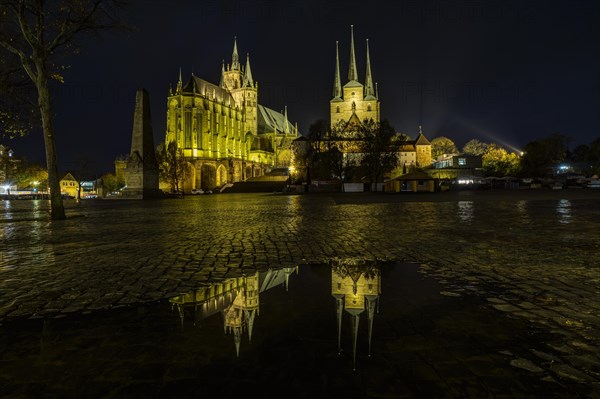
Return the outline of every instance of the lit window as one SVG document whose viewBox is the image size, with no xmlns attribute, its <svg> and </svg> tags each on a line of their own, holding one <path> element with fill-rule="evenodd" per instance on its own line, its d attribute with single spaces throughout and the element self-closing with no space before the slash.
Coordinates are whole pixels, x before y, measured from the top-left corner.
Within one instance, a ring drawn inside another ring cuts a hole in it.
<svg viewBox="0 0 600 399">
<path fill-rule="evenodd" d="M 458 165 L 461 166 L 465 166 L 467 163 L 465 158 L 458 158 Z"/>
</svg>

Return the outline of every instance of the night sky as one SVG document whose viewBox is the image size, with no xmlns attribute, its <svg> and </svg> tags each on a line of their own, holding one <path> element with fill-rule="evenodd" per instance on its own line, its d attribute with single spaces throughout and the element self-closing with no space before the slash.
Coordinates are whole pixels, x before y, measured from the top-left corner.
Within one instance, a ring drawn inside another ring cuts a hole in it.
<svg viewBox="0 0 600 399">
<path fill-rule="evenodd" d="M 249 52 L 253 76 L 259 84 L 259 103 L 279 111 L 287 105 L 290 121 L 297 122 L 301 133 L 307 133 L 311 122 L 328 118 L 335 68 L 335 40 L 339 41 L 342 84 L 347 82 L 351 23 L 354 27 L 359 79 L 364 84 L 365 68 L 365 39 L 369 39 L 372 72 L 378 85 L 382 119 L 388 119 L 396 130 L 414 137 L 420 124 L 429 139 L 445 135 L 460 147 L 473 138 L 505 145 L 507 149 L 520 149 L 529 141 L 542 139 L 556 132 L 572 137 L 571 148 L 600 137 L 600 3 L 596 1 L 369 1 L 363 2 L 341 1 L 168 1 L 148 0 L 133 2 L 122 17 L 134 30 L 130 33 L 109 33 L 82 43 L 82 54 L 68 61 L 71 66 L 63 85 L 54 84 L 57 148 L 61 171 L 79 169 L 83 163 L 91 173 L 100 174 L 113 171 L 116 156 L 129 153 L 136 88 L 143 87 L 149 90 L 155 145 L 164 140 L 168 85 L 176 86 L 180 66 L 186 81 L 192 74 L 218 84 L 222 60 L 229 64 L 235 35 L 242 62 Z M 31 161 L 45 164 L 40 131 L 28 137 L 3 142 Z"/>
</svg>

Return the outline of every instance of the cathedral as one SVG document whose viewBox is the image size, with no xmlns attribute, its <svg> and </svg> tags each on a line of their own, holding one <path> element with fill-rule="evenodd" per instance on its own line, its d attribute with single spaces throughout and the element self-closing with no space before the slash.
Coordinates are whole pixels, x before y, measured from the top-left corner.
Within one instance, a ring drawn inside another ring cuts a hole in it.
<svg viewBox="0 0 600 399">
<path fill-rule="evenodd" d="M 290 163 L 292 141 L 299 137 L 297 124 L 293 125 L 288 119 L 286 106 L 280 113 L 259 103 L 259 86 L 252 76 L 249 54 L 246 58 L 245 66 L 240 63 L 236 38 L 234 42 L 231 63 L 227 64 L 223 61 L 219 85 L 192 75 L 187 82 L 183 82 L 181 72 L 175 90 L 170 89 L 167 100 L 167 122 L 165 140 L 165 145 L 172 141 L 176 142 L 191 166 L 192 176 L 185 183 L 185 192 L 195 188 L 211 190 L 224 184 L 244 181 L 262 175 L 276 168 L 288 168 Z"/>
<path fill-rule="evenodd" d="M 366 68 L 364 86 L 359 80 L 356 59 L 353 27 L 351 24 L 350 51 L 350 57 L 348 73 L 348 82 L 342 86 L 341 82 L 339 48 L 336 41 L 336 59 L 333 92 L 333 97 L 330 101 L 330 126 L 331 130 L 340 129 L 345 133 L 351 133 L 352 127 L 362 124 L 366 120 L 372 120 L 376 123 L 380 123 L 380 104 L 377 83 L 374 84 L 371 67 L 368 38 L 366 42 Z M 431 144 L 422 131 L 420 125 L 416 137 L 413 141 L 408 137 L 400 149 L 398 167 L 392 174 L 394 176 L 405 173 L 414 167 L 423 168 L 430 166 L 432 162 L 431 151 Z"/>
<path fill-rule="evenodd" d="M 371 70 L 369 51 L 369 44 L 367 38 L 366 57 L 366 65 L 365 86 L 359 82 L 356 62 L 353 27 L 351 25 L 350 62 L 348 74 L 348 81 L 343 87 L 341 83 L 338 42 L 336 42 L 336 62 L 334 84 L 333 97 L 330 101 L 330 127 L 333 129 L 341 124 L 355 124 L 363 121 L 372 119 L 375 123 L 380 123 L 380 103 L 378 97 L 377 89 L 374 85 Z"/>
</svg>

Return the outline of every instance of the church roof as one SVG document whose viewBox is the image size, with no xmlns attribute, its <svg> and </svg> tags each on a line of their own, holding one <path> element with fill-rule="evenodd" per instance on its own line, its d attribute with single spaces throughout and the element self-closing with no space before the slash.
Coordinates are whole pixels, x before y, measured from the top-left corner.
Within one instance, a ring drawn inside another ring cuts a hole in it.
<svg viewBox="0 0 600 399">
<path fill-rule="evenodd" d="M 229 92 L 225 89 L 198 77 L 193 76 L 182 90 L 185 93 L 190 93 L 195 92 L 210 99 L 214 96 L 216 100 L 220 102 L 224 101 L 228 105 L 235 106 L 235 102 L 233 98 Z"/>
<path fill-rule="evenodd" d="M 361 87 L 362 89 L 363 85 L 361 83 L 355 80 L 352 80 L 348 82 L 342 87 Z"/>
<path fill-rule="evenodd" d="M 419 133 L 419 135 L 415 141 L 415 145 L 431 145 L 430 141 L 421 133 Z"/>
<path fill-rule="evenodd" d="M 281 113 L 259 104 L 258 107 L 258 134 L 271 133 L 276 130 L 282 134 L 285 130 L 285 116 Z M 291 123 L 287 120 L 288 127 L 287 129 L 290 134 L 294 132 L 295 129 Z"/>
<path fill-rule="evenodd" d="M 413 181 L 414 180 L 435 180 L 435 178 L 434 178 L 425 172 L 420 170 L 415 170 L 413 171 L 408 173 L 397 177 L 391 180 Z"/>
</svg>

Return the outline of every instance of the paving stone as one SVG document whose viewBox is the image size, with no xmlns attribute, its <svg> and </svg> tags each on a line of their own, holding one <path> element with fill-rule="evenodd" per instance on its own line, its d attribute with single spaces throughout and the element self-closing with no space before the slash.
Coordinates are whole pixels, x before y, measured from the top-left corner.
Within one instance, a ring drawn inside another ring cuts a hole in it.
<svg viewBox="0 0 600 399">
<path fill-rule="evenodd" d="M 517 358 L 519 359 L 514 359 L 510 361 L 510 365 L 514 367 L 520 368 L 535 373 L 541 373 L 545 371 L 543 369 L 539 367 L 531 361 L 527 359 L 521 358 Z"/>
</svg>

